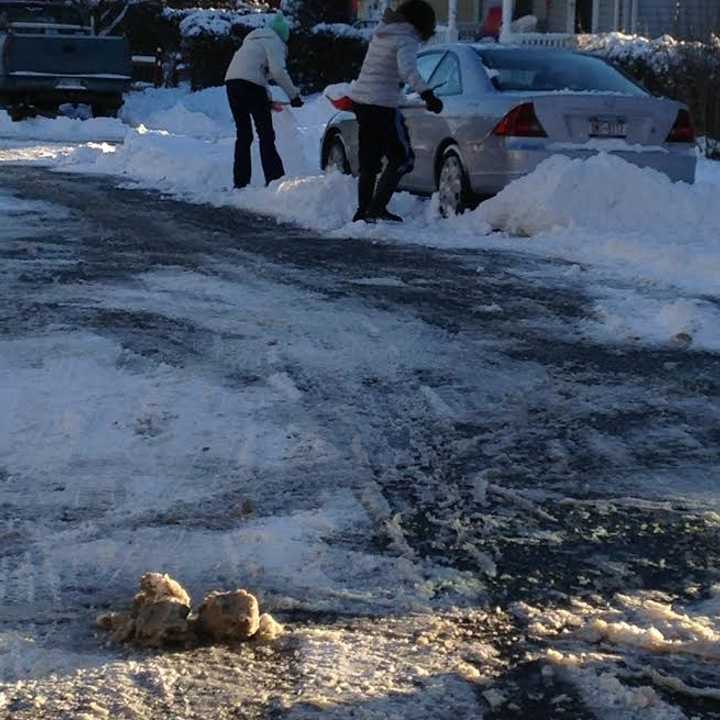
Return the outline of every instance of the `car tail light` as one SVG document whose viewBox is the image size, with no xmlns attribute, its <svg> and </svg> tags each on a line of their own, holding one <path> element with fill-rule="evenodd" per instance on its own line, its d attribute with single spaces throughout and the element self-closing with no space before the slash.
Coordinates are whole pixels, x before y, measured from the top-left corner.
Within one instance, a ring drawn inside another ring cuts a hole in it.
<svg viewBox="0 0 720 720">
<path fill-rule="evenodd" d="M 678 113 L 676 121 L 667 138 L 666 142 L 671 143 L 694 143 L 696 139 L 695 129 L 689 112 L 682 108 Z"/>
<path fill-rule="evenodd" d="M 535 110 L 533 103 L 525 103 L 512 109 L 500 122 L 493 131 L 495 135 L 503 137 L 547 137 L 547 134 L 538 119 Z"/>
<path fill-rule="evenodd" d="M 337 110 L 344 111 L 352 111 L 354 107 L 354 104 L 352 99 L 346 96 L 342 97 L 333 99 L 329 98 L 331 103 Z"/>
</svg>

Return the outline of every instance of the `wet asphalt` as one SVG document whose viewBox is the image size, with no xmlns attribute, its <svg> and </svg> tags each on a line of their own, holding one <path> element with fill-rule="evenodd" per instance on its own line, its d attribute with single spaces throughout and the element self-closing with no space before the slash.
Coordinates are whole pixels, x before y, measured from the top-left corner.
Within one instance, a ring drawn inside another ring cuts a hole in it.
<svg viewBox="0 0 720 720">
<path fill-rule="evenodd" d="M 407 543 L 417 555 L 472 572 L 477 566 L 447 525 L 434 522 L 439 512 L 462 523 L 475 545 L 497 560 L 499 572 L 488 580 L 489 604 L 506 607 L 519 600 L 542 603 L 592 595 L 608 598 L 616 591 L 659 590 L 685 601 L 698 598 L 720 579 L 720 547 L 717 526 L 705 522 L 702 503 L 666 493 L 652 478 L 695 477 L 719 481 L 720 425 L 708 420 L 720 401 L 720 356 L 673 347 L 611 346 L 593 342 L 577 331 L 578 322 L 593 315 L 592 303 L 579 280 L 561 284 L 536 279 L 564 262 L 511 252 L 480 250 L 439 250 L 413 245 L 396 246 L 351 239 L 331 239 L 236 210 L 188 204 L 145 191 L 118 188 L 112 179 L 53 173 L 42 169 L 3 166 L 0 187 L 23 198 L 59 204 L 81 219 L 81 234 L 70 246 L 54 226 L 35 242 L 64 253 L 63 264 L 19 277 L 23 292 L 0 288 L 0 335 L 11 339 L 63 325 L 111 336 L 133 351 L 164 363 L 181 365 L 211 342 L 208 330 L 157 313 L 50 304 L 35 299 L 33 291 L 49 283 L 72 285 L 95 281 L 124 285 L 139 273 L 180 268 L 223 276 L 225 268 L 241 266 L 263 279 L 335 299 L 347 298 L 376 309 L 407 314 L 447 333 L 448 342 L 467 345 L 468 364 L 476 342 L 492 342 L 510 367 L 539 367 L 551 379 L 546 398 L 517 399 L 517 408 L 478 412 L 474 418 L 433 423 L 403 413 L 402 398 L 417 388 L 385 388 L 381 376 L 365 378 L 369 406 L 388 427 L 381 448 L 375 432 L 367 434 L 367 453 L 374 477 L 393 511 L 403 513 Z M 525 699 L 516 717 L 555 717 L 551 699 L 562 692 L 574 697 L 566 717 L 592 717 L 570 688 L 548 685 L 537 664 L 523 660 L 533 643 L 518 642 L 513 628 L 492 633 L 514 668 L 502 682 Z M 634 437 L 632 460 L 625 467 L 612 467 L 586 438 L 597 433 L 620 440 Z M 467 374 L 449 366 L 431 377 L 418 375 L 416 383 L 468 394 Z M 690 715 L 714 717 L 707 701 L 663 693 Z M 533 499 L 531 511 L 492 492 L 498 484 Z M 605 391 L 622 396 L 624 387 L 640 388 L 636 400 L 625 403 L 596 401 Z M 484 477 L 490 488 L 478 515 L 477 488 L 467 478 Z M 693 443 L 652 442 L 652 435 L 670 438 L 678 428 L 692 436 Z M 402 283 L 361 285 L 354 280 L 392 276 Z M 607 559 L 630 569 L 615 576 L 602 565 Z M 548 544 L 537 540 L 545 532 L 560 533 L 563 541 Z M 657 502 L 645 505 L 622 500 L 637 493 Z M 325 401 L 332 400 L 332 389 L 309 387 Z M 573 402 L 583 392 L 588 393 L 583 414 Z M 381 552 L 388 541 L 380 534 L 371 540 Z M 387 449 L 403 446 L 402 463 Z M 504 710 L 488 711 L 487 718 L 507 717 Z M 249 382 L 249 378 L 227 377 L 228 384 Z M 477 628 L 478 638 L 487 636 L 488 628 Z M 0 247 L 0 262 L 11 251 Z M 502 305 L 501 315 L 487 309 Z M 557 443 L 567 450 L 559 457 Z"/>
</svg>

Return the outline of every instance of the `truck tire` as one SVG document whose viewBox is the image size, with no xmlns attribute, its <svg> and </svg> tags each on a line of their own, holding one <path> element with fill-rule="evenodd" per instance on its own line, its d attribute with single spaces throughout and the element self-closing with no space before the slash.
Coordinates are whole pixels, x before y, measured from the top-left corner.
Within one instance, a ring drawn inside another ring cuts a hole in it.
<svg viewBox="0 0 720 720">
<path fill-rule="evenodd" d="M 9 106 L 7 109 L 8 114 L 13 122 L 20 122 L 37 116 L 37 111 L 34 107 L 23 104 Z"/>
</svg>

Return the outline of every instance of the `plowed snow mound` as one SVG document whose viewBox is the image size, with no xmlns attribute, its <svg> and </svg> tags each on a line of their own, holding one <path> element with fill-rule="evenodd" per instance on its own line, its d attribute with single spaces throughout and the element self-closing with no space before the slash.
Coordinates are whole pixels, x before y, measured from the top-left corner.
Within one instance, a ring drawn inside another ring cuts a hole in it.
<svg viewBox="0 0 720 720">
<path fill-rule="evenodd" d="M 672 183 L 667 177 L 653 170 L 639 168 L 614 155 L 600 154 L 585 160 L 573 159 L 558 155 L 546 160 L 531 174 L 515 181 L 494 198 L 482 204 L 475 214 L 494 227 L 518 234 L 533 235 L 560 227 L 567 228 L 577 227 L 591 229 L 598 232 L 613 231 L 652 233 L 656 230 L 664 235 L 676 235 L 679 242 L 720 242 L 720 205 L 717 201 L 717 189 L 709 184 Z"/>
</svg>

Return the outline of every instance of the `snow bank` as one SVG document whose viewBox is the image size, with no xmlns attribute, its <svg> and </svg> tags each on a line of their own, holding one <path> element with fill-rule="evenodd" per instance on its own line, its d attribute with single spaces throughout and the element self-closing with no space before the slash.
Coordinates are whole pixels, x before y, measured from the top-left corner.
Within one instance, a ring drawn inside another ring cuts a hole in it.
<svg viewBox="0 0 720 720">
<path fill-rule="evenodd" d="M 600 154 L 584 161 L 558 155 L 542 163 L 533 174 L 515 181 L 495 197 L 482 204 L 477 211 L 451 220 L 448 224 L 459 232 L 471 233 L 487 224 L 515 235 L 533 236 L 532 245 L 576 261 L 615 266 L 652 281 L 669 282 L 695 291 L 716 293 L 720 287 L 720 206 L 717 202 L 717 185 L 704 179 L 694 185 L 670 182 L 665 176 L 652 170 L 638 168 L 611 154 Z"/>
<path fill-rule="evenodd" d="M 191 92 L 187 85 L 180 88 L 151 88 L 139 93 L 128 94 L 120 116 L 127 124 L 137 127 L 141 125 L 152 130 L 162 130 L 172 134 L 213 139 L 232 136 L 234 132 L 234 123 L 228 104 L 225 87 L 214 87 L 195 93 Z"/>
<path fill-rule="evenodd" d="M 117 120 L 109 118 L 99 118 L 87 120 L 65 117 L 61 117 L 51 120 L 41 117 L 17 123 L 12 121 L 6 111 L 0 109 L 0 138 L 7 139 L 38 140 L 42 141 L 65 142 L 109 141 L 120 142 L 125 138 L 127 131 Z"/>
<path fill-rule="evenodd" d="M 571 159 L 561 155 L 554 156 L 541 164 L 535 172 L 514 182 L 496 197 L 481 205 L 479 215 L 493 226 L 503 228 L 515 233 L 533 235 L 559 227 L 580 227 L 598 230 L 638 232 L 661 228 L 668 234 L 706 239 L 720 237 L 720 207 L 712 200 L 716 195 L 716 188 L 702 184 L 693 186 L 672 182 L 660 173 L 635 166 L 614 155 L 602 153 L 585 160 Z"/>
</svg>

